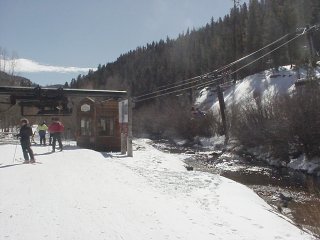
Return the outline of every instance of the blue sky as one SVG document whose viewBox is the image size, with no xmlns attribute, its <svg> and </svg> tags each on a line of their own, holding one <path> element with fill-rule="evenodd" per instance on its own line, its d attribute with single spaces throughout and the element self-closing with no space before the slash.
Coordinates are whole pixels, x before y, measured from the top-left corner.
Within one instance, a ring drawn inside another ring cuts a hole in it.
<svg viewBox="0 0 320 240">
<path fill-rule="evenodd" d="M 38 84 L 43 85 L 69 82 L 80 74 L 86 74 L 89 68 L 95 68 L 100 64 L 104 64 L 115 61 L 120 55 L 152 42 L 156 42 L 167 37 L 173 39 L 177 37 L 179 33 L 185 32 L 188 28 L 200 28 L 210 21 L 211 17 L 217 19 L 228 13 L 233 4 L 233 0 L 91 0 L 0 0 L 0 47 L 6 54 L 7 58 L 24 59 L 16 62 L 14 69 L 16 74 L 28 78 Z"/>
</svg>

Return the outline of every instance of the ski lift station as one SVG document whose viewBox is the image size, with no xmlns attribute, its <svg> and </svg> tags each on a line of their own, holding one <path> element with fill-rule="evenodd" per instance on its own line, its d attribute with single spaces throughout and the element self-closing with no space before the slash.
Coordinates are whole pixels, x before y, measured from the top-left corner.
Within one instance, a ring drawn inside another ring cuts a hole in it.
<svg viewBox="0 0 320 240">
<path fill-rule="evenodd" d="M 87 97 L 80 101 L 80 103 L 77 108 L 77 123 L 78 129 L 77 144 L 82 147 L 89 148 L 102 151 L 121 151 L 121 126 L 119 120 L 119 104 L 117 100 L 112 99 L 101 101 L 95 101 L 94 99 Z"/>
<path fill-rule="evenodd" d="M 72 126 L 78 146 L 92 149 L 100 151 L 123 151 L 123 146 L 126 142 L 123 138 L 128 138 L 128 104 L 122 104 L 127 101 L 127 91 L 98 90 L 84 89 L 43 88 L 39 87 L 0 87 L 0 92 L 1 104 L 12 106 L 16 105 L 20 106 L 21 116 L 26 116 L 38 122 L 42 118 L 50 116 L 63 116 L 64 120 L 68 117 L 72 118 Z M 2 111 L 3 115 L 7 113 Z"/>
</svg>

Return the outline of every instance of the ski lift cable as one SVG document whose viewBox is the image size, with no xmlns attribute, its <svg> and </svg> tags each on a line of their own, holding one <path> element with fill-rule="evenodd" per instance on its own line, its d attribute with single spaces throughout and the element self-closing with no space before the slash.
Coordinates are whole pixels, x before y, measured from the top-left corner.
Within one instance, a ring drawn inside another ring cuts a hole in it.
<svg viewBox="0 0 320 240">
<path fill-rule="evenodd" d="M 191 84 L 194 84 L 194 85 L 189 88 L 191 88 L 195 86 L 197 86 L 198 85 L 194 83 L 196 83 L 202 80 L 204 80 L 208 79 L 207 77 L 203 78 L 205 77 L 199 78 L 200 77 L 195 77 L 194 80 L 183 84 L 178 85 L 171 87 L 166 88 L 159 90 L 148 93 L 138 96 L 135 97 L 135 99 L 144 98 L 144 97 L 160 93 L 165 92 L 169 90 L 173 90 L 173 91 L 177 88 L 183 87 Z M 200 84 L 204 83 L 202 82 L 198 83 Z"/>
<path fill-rule="evenodd" d="M 294 37 L 277 47 L 263 55 L 257 58 L 245 65 L 241 67 L 230 73 L 230 75 L 231 75 L 245 68 L 261 59 L 272 53 L 289 43 L 295 40 L 305 34 L 309 31 L 311 30 L 311 28 L 307 30 L 306 30 Z M 209 84 L 204 86 L 209 86 L 210 84 L 210 82 L 208 82 L 206 83 Z M 233 81 L 228 81 L 223 84 L 225 84 Z"/>
<path fill-rule="evenodd" d="M 217 72 L 223 71 L 228 68 L 248 58 L 269 47 L 277 43 L 286 38 L 290 35 L 292 34 L 291 32 L 291 34 L 287 34 L 278 39 L 271 43 L 257 50 L 256 51 L 249 54 L 231 63 L 211 72 L 210 72 L 206 74 L 211 74 L 217 71 L 219 71 Z"/>
<path fill-rule="evenodd" d="M 179 87 L 183 86 L 195 81 L 198 81 L 205 78 L 209 75 L 214 74 L 212 73 L 217 73 L 221 72 L 237 63 L 242 61 L 273 45 L 289 36 L 291 34 L 286 34 L 273 42 L 256 51 L 237 60 L 224 66 L 217 69 L 213 71 L 194 77 L 187 79 L 175 83 L 164 85 L 157 88 L 159 89 L 153 92 L 144 94 L 136 97 L 137 98 L 138 98 L 154 94 L 154 93 L 164 91 L 162 90 L 167 90 L 172 88 Z M 184 84 L 179 84 L 179 83 L 183 83 Z M 168 87 L 171 86 L 173 87 Z"/>
<path fill-rule="evenodd" d="M 151 95 L 160 92 L 179 87 L 207 78 L 210 74 L 210 76 L 214 73 L 218 73 L 223 71 L 228 68 L 250 57 L 267 48 L 288 37 L 288 36 L 292 34 L 287 34 L 283 36 L 271 43 L 258 50 L 243 57 L 233 62 L 226 65 L 215 70 L 198 76 L 180 81 L 175 83 L 165 85 L 158 87 L 158 90 L 138 96 L 135 98 L 139 98 Z M 183 83 L 184 84 L 179 84 L 179 83 Z M 171 86 L 173 87 L 168 87 Z"/>
<path fill-rule="evenodd" d="M 160 86 L 159 85 L 158 90 L 164 89 L 163 88 L 178 84 L 179 83 L 181 83 L 189 81 L 196 81 L 201 79 L 198 79 L 202 77 L 201 76 L 197 76 L 195 77 L 194 77 L 186 79 L 173 83 L 165 85 Z"/>
<path fill-rule="evenodd" d="M 281 41 L 289 36 L 293 34 L 296 34 L 296 31 L 295 33 L 287 34 L 283 36 L 271 43 L 257 50 L 256 51 L 249 54 L 233 62 L 219 68 L 213 71 L 209 72 L 203 75 L 210 75 L 214 73 L 217 73 L 222 72 L 228 68 L 229 68 L 234 65 L 252 56 L 269 47 Z"/>
<path fill-rule="evenodd" d="M 200 84 L 192 86 L 191 86 L 180 89 L 178 89 L 168 92 L 166 92 L 152 96 L 146 97 L 141 99 L 137 99 L 135 98 L 134 97 L 133 102 L 141 102 L 143 101 L 152 99 L 160 97 L 174 93 L 176 93 L 191 89 L 199 86 L 203 86 Z M 220 77 L 213 80 L 218 81 L 222 78 Z"/>
<path fill-rule="evenodd" d="M 252 64 L 268 55 L 276 51 L 284 46 L 300 37 L 306 33 L 301 33 L 289 40 L 277 47 L 265 54 L 256 59 L 245 65 L 237 69 L 233 72 L 230 74 L 233 74 Z M 306 30 L 306 32 L 310 31 L 310 29 L 308 30 Z"/>
<path fill-rule="evenodd" d="M 165 92 L 164 91 L 160 92 L 153 93 L 148 96 L 146 96 L 142 98 L 138 99 L 135 96 L 133 99 L 134 102 L 139 102 L 155 98 L 166 95 L 173 93 L 175 93 L 183 91 L 190 89 L 195 88 L 199 86 L 204 86 L 202 85 L 207 83 L 202 83 L 200 84 L 194 85 L 178 89 L 175 89 L 171 91 Z M 220 75 L 220 77 L 213 79 L 210 80 L 211 84 L 215 81 L 219 81 L 222 77 Z"/>
<path fill-rule="evenodd" d="M 190 81 L 188 82 L 174 86 L 166 88 L 164 88 L 160 90 L 158 90 L 151 92 L 138 96 L 134 97 L 136 98 L 140 98 L 151 95 L 158 93 L 159 93 L 172 89 L 179 87 L 180 87 L 191 84 L 193 83 L 201 80 L 202 79 L 198 77 L 194 77 L 194 79 L 193 77 L 191 82 L 190 79 L 184 80 L 186 81 Z"/>
<path fill-rule="evenodd" d="M 235 73 L 252 64 L 266 56 L 272 53 L 289 43 L 306 34 L 307 32 L 313 30 L 311 29 L 318 27 L 315 25 L 308 29 L 304 29 L 303 32 L 290 39 L 284 43 L 275 48 L 263 55 L 255 59 L 249 63 L 241 67 L 230 73 L 230 75 L 234 74 Z M 210 81 L 206 83 L 209 84 L 210 84 Z M 229 82 L 224 82 L 227 83 L 232 81 L 227 81 Z"/>
<path fill-rule="evenodd" d="M 163 91 L 173 89 L 173 86 L 172 88 L 164 89 L 160 91 L 157 91 L 141 96 L 135 98 L 134 102 L 139 102 L 152 99 L 155 98 L 160 97 L 174 93 L 175 93 L 187 90 L 192 88 L 199 87 L 206 87 L 211 85 L 222 78 L 221 76 L 218 78 L 210 79 L 209 81 L 184 88 L 165 92 Z M 303 35 L 304 34 L 300 34 L 291 39 L 287 41 L 281 45 L 272 50 L 258 58 L 243 66 L 235 70 L 234 72 L 230 73 L 230 75 L 235 73 L 252 64 L 264 57 L 268 55 L 282 47 L 290 42 Z M 230 81 L 226 82 L 223 84 L 228 83 L 232 81 Z M 140 98 L 141 97 L 141 99 L 137 99 Z"/>
<path fill-rule="evenodd" d="M 152 99 L 155 98 L 160 97 L 174 93 L 175 93 L 187 90 L 192 88 L 199 87 L 206 87 L 211 85 L 218 80 L 222 79 L 221 78 L 220 76 L 219 78 L 211 79 L 211 80 L 204 83 L 197 84 L 192 86 L 181 89 L 171 91 L 162 93 L 159 91 L 147 94 L 150 95 L 160 93 L 160 94 L 155 95 L 147 97 L 140 99 L 135 98 L 134 102 L 139 102 Z M 264 57 L 279 49 L 292 41 L 305 34 L 306 33 L 304 33 L 296 36 L 287 41 L 274 49 L 256 59 L 245 65 L 235 70 L 235 71 L 231 73 L 229 74 L 233 74 L 254 63 Z M 230 82 L 232 81 L 227 81 L 229 82 L 222 83 L 225 84 Z M 163 91 L 166 89 L 162 90 Z"/>
<path fill-rule="evenodd" d="M 143 95 L 136 97 L 135 98 L 135 102 L 139 102 L 150 99 L 159 97 L 173 93 L 175 93 L 197 87 L 204 87 L 209 86 L 216 82 L 218 80 L 222 79 L 222 77 L 220 75 L 219 78 L 210 79 L 209 81 L 200 83 L 192 86 L 181 89 L 165 92 L 167 90 L 173 89 L 178 87 L 186 85 L 191 83 L 193 82 L 191 82 L 173 87 L 156 91 Z M 230 75 L 235 73 L 248 66 L 252 64 L 260 59 L 276 50 L 290 42 L 290 41 L 288 41 L 278 47 L 267 53 L 261 57 L 258 58 L 251 62 L 240 68 L 235 70 L 234 72 L 230 73 Z M 297 38 L 299 35 L 295 37 L 289 40 L 291 40 L 291 41 Z"/>
<path fill-rule="evenodd" d="M 204 87 L 208 86 L 221 79 L 221 76 L 217 76 L 219 77 L 211 80 L 204 83 L 197 84 L 192 86 L 181 89 L 175 90 L 168 92 L 163 93 L 161 92 L 179 87 L 192 83 L 192 82 L 187 83 L 175 86 L 170 88 L 164 89 L 135 97 L 134 96 L 135 102 L 139 102 L 159 97 L 173 93 L 174 93 L 186 90 L 197 87 Z M 265 54 L 245 65 L 241 67 L 230 73 L 230 75 L 235 73 L 252 64 L 266 56 L 270 54 L 279 49 L 287 44 L 304 35 L 311 30 L 317 26 L 315 25 L 307 29 L 306 29 L 301 33 L 292 38 L 284 43 Z M 270 46 L 290 35 L 289 33 L 270 44 L 252 53 L 240 59 L 243 60 Z M 197 80 L 206 79 L 210 76 L 209 73 L 208 73 L 201 75 L 190 79 L 192 79 Z M 234 62 L 239 62 L 238 60 Z M 212 73 L 215 71 L 211 72 Z M 189 79 L 185 80 L 186 81 Z M 148 96 L 150 97 L 145 97 Z"/>
<path fill-rule="evenodd" d="M 313 25 L 313 26 L 308 28 L 306 27 L 305 27 L 301 29 L 297 29 L 294 33 L 290 33 L 283 36 L 271 43 L 258 50 L 235 61 L 234 62 L 220 68 L 219 71 L 222 71 L 243 60 L 254 55 L 255 54 L 269 47 L 286 38 L 291 35 L 295 35 L 300 36 L 305 34 L 310 31 L 311 31 L 314 27 L 317 31 L 320 25 Z M 301 31 L 303 32 L 298 34 L 299 31 Z M 216 70 L 212 72 L 213 74 Z M 211 73 L 206 73 L 209 74 Z"/>
</svg>

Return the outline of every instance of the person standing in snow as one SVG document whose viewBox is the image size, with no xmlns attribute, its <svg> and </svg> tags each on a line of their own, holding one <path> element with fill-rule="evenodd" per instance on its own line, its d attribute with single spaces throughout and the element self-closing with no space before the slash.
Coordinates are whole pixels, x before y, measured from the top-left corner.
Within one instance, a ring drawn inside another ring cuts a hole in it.
<svg viewBox="0 0 320 240">
<path fill-rule="evenodd" d="M 50 131 L 49 133 L 49 145 L 52 145 L 52 141 L 53 135 Z M 49 131 L 49 130 L 48 129 L 48 131 Z"/>
<path fill-rule="evenodd" d="M 52 152 L 55 152 L 55 149 L 56 141 L 58 141 L 60 150 L 61 152 L 63 149 L 63 144 L 62 146 L 61 136 L 64 130 L 64 126 L 59 120 L 59 118 L 55 117 L 57 118 L 52 118 L 53 122 L 50 125 L 48 129 L 50 133 L 51 135 L 52 133 Z"/>
<path fill-rule="evenodd" d="M 29 163 L 29 158 L 30 160 L 30 163 L 34 163 L 35 161 L 33 150 L 31 149 L 31 145 L 30 138 L 33 134 L 32 129 L 29 125 L 29 121 L 25 118 L 23 118 L 20 120 L 20 124 L 21 126 L 19 134 L 17 134 L 17 137 L 20 137 L 20 141 L 24 157 L 24 163 Z"/>
<path fill-rule="evenodd" d="M 46 132 L 48 129 L 48 128 L 45 121 L 42 122 L 42 123 L 38 125 L 37 130 L 39 134 L 40 140 L 40 145 L 42 145 L 42 142 L 45 147 L 46 143 Z"/>
</svg>

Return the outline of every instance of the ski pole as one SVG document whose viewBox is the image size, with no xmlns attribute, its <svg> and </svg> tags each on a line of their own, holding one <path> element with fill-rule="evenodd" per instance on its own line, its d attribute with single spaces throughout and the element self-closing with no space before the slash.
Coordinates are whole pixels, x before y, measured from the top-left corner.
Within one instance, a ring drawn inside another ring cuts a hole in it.
<svg viewBox="0 0 320 240">
<path fill-rule="evenodd" d="M 15 161 L 15 159 L 17 147 L 18 143 L 16 141 L 15 148 L 13 159 L 13 164 Z"/>
</svg>

